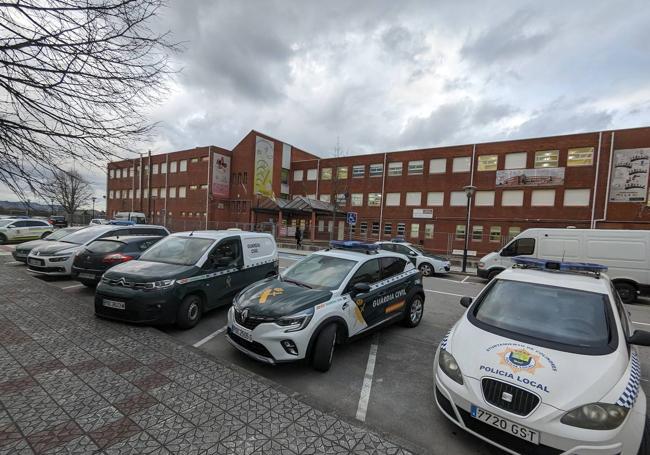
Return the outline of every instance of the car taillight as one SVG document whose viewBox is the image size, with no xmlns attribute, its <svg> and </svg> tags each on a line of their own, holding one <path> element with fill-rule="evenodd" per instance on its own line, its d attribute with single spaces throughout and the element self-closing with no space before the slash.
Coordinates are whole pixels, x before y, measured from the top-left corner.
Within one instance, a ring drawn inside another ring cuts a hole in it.
<svg viewBox="0 0 650 455">
<path fill-rule="evenodd" d="M 115 254 L 110 254 L 104 257 L 102 261 L 104 263 L 110 264 L 114 264 L 128 261 L 133 259 L 133 257 L 119 253 L 113 253 Z"/>
</svg>

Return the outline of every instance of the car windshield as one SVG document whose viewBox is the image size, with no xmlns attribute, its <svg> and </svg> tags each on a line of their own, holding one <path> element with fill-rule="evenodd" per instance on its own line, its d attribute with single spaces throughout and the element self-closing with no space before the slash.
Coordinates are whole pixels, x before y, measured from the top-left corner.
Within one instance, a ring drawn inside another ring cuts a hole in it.
<svg viewBox="0 0 650 455">
<path fill-rule="evenodd" d="M 473 311 L 475 319 L 489 326 L 527 337 L 532 337 L 543 341 L 584 348 L 602 348 L 607 346 L 611 338 L 607 314 L 608 298 L 603 294 L 545 285 L 506 280 L 497 280 Z"/>
<path fill-rule="evenodd" d="M 81 245 L 93 240 L 106 231 L 100 229 L 92 228 L 88 228 L 86 229 L 80 230 L 69 235 L 60 240 L 65 243 L 69 243 L 79 245 Z"/>
<path fill-rule="evenodd" d="M 317 254 L 314 254 L 298 262 L 285 271 L 281 276 L 283 280 L 292 281 L 314 288 L 335 289 L 339 287 L 344 279 L 356 264 L 355 261 Z"/>
<path fill-rule="evenodd" d="M 51 241 L 57 241 L 79 230 L 78 228 L 64 228 L 62 229 L 56 230 L 46 237 L 46 240 Z"/>
<path fill-rule="evenodd" d="M 144 253 L 139 260 L 179 265 L 194 265 L 213 244 L 215 240 L 196 237 L 189 237 L 169 236 L 158 242 Z"/>
</svg>

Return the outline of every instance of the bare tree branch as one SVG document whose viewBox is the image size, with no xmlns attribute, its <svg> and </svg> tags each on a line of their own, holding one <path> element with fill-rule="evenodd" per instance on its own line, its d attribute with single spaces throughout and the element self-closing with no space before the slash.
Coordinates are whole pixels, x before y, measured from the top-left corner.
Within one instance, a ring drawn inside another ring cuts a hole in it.
<svg viewBox="0 0 650 455">
<path fill-rule="evenodd" d="M 50 180 L 41 185 L 42 193 L 47 194 L 62 207 L 68 216 L 68 220 L 72 221 L 74 213 L 84 204 L 88 202 L 92 196 L 93 192 L 88 182 L 75 170 L 70 170 L 66 171 L 58 171 L 53 173 Z"/>
</svg>

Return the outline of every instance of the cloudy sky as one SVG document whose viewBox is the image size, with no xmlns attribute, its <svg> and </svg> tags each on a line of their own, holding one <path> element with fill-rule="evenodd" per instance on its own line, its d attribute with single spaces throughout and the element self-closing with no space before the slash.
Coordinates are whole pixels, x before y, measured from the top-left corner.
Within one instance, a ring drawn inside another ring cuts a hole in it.
<svg viewBox="0 0 650 455">
<path fill-rule="evenodd" d="M 215 145 L 231 148 L 253 128 L 318 154 L 331 154 L 338 140 L 344 152 L 350 154 L 497 140 L 650 125 L 650 4 L 646 1 L 477 1 L 435 2 L 430 0 L 370 1 L 172 0 L 160 19 L 160 26 L 171 30 L 177 40 L 184 41 L 186 51 L 175 58 L 175 65 L 183 70 L 174 79 L 167 102 L 151 109 L 151 119 L 162 123 L 149 146 L 154 154 L 202 145 Z M 98 171 L 88 171 L 101 195 L 105 180 Z"/>
</svg>

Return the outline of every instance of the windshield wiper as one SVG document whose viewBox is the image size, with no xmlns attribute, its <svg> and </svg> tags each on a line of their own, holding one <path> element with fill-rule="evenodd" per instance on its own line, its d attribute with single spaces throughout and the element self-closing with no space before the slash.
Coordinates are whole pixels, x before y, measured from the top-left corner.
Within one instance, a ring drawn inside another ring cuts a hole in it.
<svg viewBox="0 0 650 455">
<path fill-rule="evenodd" d="M 312 287 L 304 283 L 298 281 L 285 278 L 283 278 L 283 282 L 284 281 L 295 284 L 299 286 L 306 287 L 304 288 L 312 289 Z"/>
</svg>

